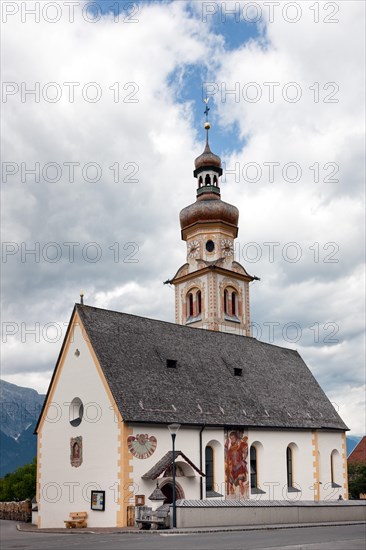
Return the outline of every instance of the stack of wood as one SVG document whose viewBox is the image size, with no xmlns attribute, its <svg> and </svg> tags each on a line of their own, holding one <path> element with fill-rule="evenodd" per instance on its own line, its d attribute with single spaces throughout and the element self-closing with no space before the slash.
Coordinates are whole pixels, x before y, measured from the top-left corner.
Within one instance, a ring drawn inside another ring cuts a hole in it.
<svg viewBox="0 0 366 550">
<path fill-rule="evenodd" d="M 31 521 L 32 513 L 32 507 L 31 502 L 28 498 L 27 500 L 18 502 L 0 502 L 0 519 L 12 520 L 16 521 L 29 522 Z"/>
</svg>

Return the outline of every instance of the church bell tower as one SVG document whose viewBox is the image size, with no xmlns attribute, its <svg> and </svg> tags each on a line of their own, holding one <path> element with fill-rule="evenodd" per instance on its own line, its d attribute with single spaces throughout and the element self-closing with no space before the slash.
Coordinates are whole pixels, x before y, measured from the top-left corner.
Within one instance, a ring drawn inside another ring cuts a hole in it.
<svg viewBox="0 0 366 550">
<path fill-rule="evenodd" d="M 176 323 L 189 326 L 250 336 L 249 284 L 256 278 L 248 274 L 242 265 L 234 260 L 234 241 L 237 237 L 239 212 L 236 207 L 221 200 L 220 185 L 220 178 L 222 174 L 221 159 L 210 150 L 209 137 L 210 124 L 207 119 L 208 109 L 206 105 L 206 143 L 203 153 L 195 159 L 195 169 L 193 173 L 198 183 L 196 201 L 183 209 L 180 213 L 181 237 L 187 244 L 187 261 L 178 271 L 172 280 L 166 281 L 175 286 L 175 309 Z"/>
</svg>

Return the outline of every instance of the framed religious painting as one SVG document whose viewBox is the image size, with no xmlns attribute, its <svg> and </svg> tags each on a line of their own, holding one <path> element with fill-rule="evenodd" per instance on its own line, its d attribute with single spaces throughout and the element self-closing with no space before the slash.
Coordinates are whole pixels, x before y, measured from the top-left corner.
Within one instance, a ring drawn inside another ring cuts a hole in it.
<svg viewBox="0 0 366 550">
<path fill-rule="evenodd" d="M 105 491 L 93 490 L 91 492 L 91 509 L 95 511 L 104 511 L 105 509 Z"/>
</svg>

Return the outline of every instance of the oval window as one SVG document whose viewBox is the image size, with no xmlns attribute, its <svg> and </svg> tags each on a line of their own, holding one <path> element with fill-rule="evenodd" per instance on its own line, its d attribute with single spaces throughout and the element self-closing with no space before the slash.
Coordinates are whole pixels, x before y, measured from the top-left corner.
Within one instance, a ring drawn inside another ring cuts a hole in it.
<svg viewBox="0 0 366 550">
<path fill-rule="evenodd" d="M 76 397 L 72 401 L 70 405 L 69 412 L 69 418 L 70 424 L 74 427 L 75 427 L 79 426 L 82 420 L 83 416 L 84 409 L 83 404 L 80 398 Z"/>
<path fill-rule="evenodd" d="M 206 249 L 208 252 L 212 252 L 213 251 L 215 246 L 213 241 L 212 240 L 208 240 L 206 243 Z"/>
</svg>

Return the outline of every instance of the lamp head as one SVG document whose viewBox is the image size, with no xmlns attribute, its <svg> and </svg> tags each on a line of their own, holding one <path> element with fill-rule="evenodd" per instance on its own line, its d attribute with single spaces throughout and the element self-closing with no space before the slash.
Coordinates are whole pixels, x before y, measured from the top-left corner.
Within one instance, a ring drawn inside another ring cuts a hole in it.
<svg viewBox="0 0 366 550">
<path fill-rule="evenodd" d="M 171 435 L 176 435 L 180 427 L 180 424 L 176 423 L 171 423 L 173 424 L 168 425 L 169 433 L 170 431 Z"/>
</svg>

